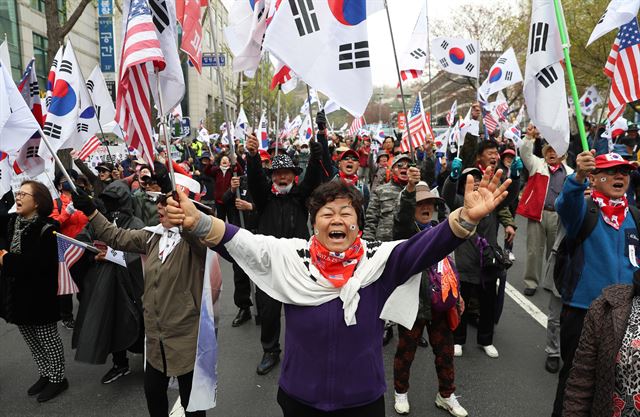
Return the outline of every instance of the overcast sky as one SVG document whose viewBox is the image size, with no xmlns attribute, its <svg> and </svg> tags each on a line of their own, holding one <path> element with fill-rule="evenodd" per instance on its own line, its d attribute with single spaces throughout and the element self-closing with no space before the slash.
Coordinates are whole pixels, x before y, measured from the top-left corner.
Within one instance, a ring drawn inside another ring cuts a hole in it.
<svg viewBox="0 0 640 417">
<path fill-rule="evenodd" d="M 437 20 L 446 18 L 463 4 L 484 4 L 487 0 L 388 0 L 396 45 L 401 54 L 408 41 L 421 8 L 425 2 L 428 6 L 429 20 L 431 24 Z M 383 84 L 388 85 L 397 85 L 397 76 L 389 32 L 386 14 L 384 10 L 369 18 L 370 47 L 372 62 L 373 84 L 378 86 Z M 228 10 L 235 0 L 222 0 Z M 504 2 L 507 0 L 491 0 L 497 2 Z"/>
</svg>

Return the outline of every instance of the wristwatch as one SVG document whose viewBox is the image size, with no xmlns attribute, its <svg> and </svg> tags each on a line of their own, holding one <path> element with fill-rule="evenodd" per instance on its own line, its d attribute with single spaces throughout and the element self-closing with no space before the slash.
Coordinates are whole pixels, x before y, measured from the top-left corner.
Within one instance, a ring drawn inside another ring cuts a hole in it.
<svg viewBox="0 0 640 417">
<path fill-rule="evenodd" d="M 463 219 L 461 215 L 462 211 L 461 210 L 459 214 L 456 219 L 456 220 L 460 226 L 470 233 L 472 233 L 475 231 L 477 224 L 474 224 L 467 221 Z"/>
</svg>

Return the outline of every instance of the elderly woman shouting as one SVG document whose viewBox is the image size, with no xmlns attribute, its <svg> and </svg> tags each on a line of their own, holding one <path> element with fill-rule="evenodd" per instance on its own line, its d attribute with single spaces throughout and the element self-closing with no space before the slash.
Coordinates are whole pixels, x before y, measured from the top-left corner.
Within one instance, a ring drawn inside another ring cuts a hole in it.
<svg viewBox="0 0 640 417">
<path fill-rule="evenodd" d="M 411 327 L 417 315 L 420 272 L 445 257 L 474 232 L 476 224 L 506 198 L 510 179 L 500 186 L 501 170 L 492 178 L 489 169 L 476 192 L 472 182 L 466 183 L 465 206 L 451 213 L 449 220 L 431 229 L 418 233 L 408 240 L 391 242 L 368 242 L 360 239 L 363 220 L 361 194 L 341 182 L 329 182 L 317 188 L 309 200 L 309 211 L 314 234 L 309 241 L 301 239 L 280 239 L 269 236 L 256 235 L 199 212 L 183 193 L 178 193 L 179 202 L 169 198 L 166 215 L 172 224 L 181 226 L 225 257 L 236 261 L 263 291 L 285 304 L 286 329 L 284 358 L 279 384 L 278 401 L 285 417 L 316 416 L 382 417 L 385 413 L 384 402 L 385 385 L 382 350 L 383 317 Z"/>
</svg>

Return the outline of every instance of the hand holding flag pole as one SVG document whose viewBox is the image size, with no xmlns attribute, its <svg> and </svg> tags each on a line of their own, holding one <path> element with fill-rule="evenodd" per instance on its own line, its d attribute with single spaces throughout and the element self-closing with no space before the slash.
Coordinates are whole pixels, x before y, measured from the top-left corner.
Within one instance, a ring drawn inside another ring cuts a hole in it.
<svg viewBox="0 0 640 417">
<path fill-rule="evenodd" d="M 315 129 L 313 121 L 312 113 L 312 108 L 311 110 L 312 105 L 311 102 L 310 89 L 308 84 L 306 84 L 307 94 L 307 100 L 309 104 L 308 109 L 310 120 L 313 122 L 309 123 L 311 124 L 312 134 L 311 140 L 313 140 L 317 141 Z"/>
<path fill-rule="evenodd" d="M 565 60 L 565 64 L 569 80 L 572 96 L 574 103 L 577 122 L 582 146 L 584 151 L 589 151 L 589 147 L 587 142 L 585 129 L 580 102 L 580 99 L 575 81 L 571 62 L 569 49 L 570 47 L 564 16 L 561 3 L 561 0 L 553 0 L 556 18 L 558 25 L 563 51 Z"/>
<path fill-rule="evenodd" d="M 394 55 L 398 79 L 398 83 L 400 88 L 403 111 L 406 116 L 407 112 L 401 74 L 397 54 L 393 32 L 387 0 L 384 0 L 384 4 L 386 11 L 390 34 Z M 411 155 L 410 155 L 412 162 L 416 163 L 415 162 L 415 152 L 411 133 L 410 124 L 408 123 L 406 124 Z"/>
</svg>

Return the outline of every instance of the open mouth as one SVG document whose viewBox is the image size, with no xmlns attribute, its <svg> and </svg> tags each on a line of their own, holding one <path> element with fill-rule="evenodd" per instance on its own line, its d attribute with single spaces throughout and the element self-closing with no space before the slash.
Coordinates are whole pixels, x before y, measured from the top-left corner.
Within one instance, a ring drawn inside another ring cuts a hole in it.
<svg viewBox="0 0 640 417">
<path fill-rule="evenodd" d="M 345 239 L 346 237 L 346 233 L 342 231 L 336 231 L 330 231 L 329 234 L 329 239 L 331 239 L 333 241 L 341 241 Z"/>
<path fill-rule="evenodd" d="M 612 183 L 612 187 L 617 190 L 624 190 L 624 182 L 620 181 L 615 181 Z"/>
<path fill-rule="evenodd" d="M 347 164 L 345 167 L 346 170 L 352 170 L 353 168 L 353 164 Z"/>
<path fill-rule="evenodd" d="M 429 211 L 423 211 L 422 213 L 421 211 L 421 216 L 428 217 L 430 217 L 431 216 L 431 212 Z"/>
</svg>

